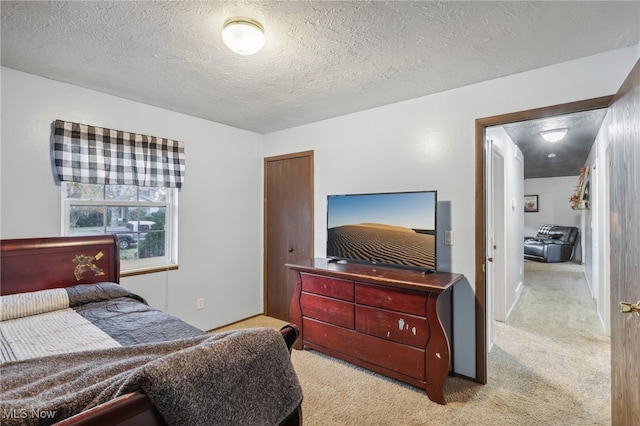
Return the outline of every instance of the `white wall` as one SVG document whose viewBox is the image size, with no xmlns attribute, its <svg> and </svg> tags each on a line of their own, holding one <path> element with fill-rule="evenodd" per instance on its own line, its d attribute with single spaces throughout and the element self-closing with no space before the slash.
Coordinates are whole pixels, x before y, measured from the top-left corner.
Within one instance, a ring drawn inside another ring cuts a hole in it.
<svg viewBox="0 0 640 426">
<path fill-rule="evenodd" d="M 202 329 L 209 329 L 262 312 L 262 136 L 258 134 L 42 78 L 1 67 L 1 187 L 0 232 L 2 238 L 59 236 L 61 232 L 61 193 L 54 180 L 50 157 L 51 124 L 56 118 L 180 140 L 185 143 L 186 173 L 184 186 L 179 195 L 179 270 L 124 278 L 122 284 L 138 292 L 154 306 L 164 309 Z M 205 297 L 205 310 L 196 310 L 197 297 Z"/>
<path fill-rule="evenodd" d="M 467 280 L 457 285 L 454 292 L 454 359 L 456 372 L 475 378 L 475 330 L 474 326 L 475 244 L 475 119 L 613 94 L 638 58 L 635 46 L 448 91 L 265 135 L 264 156 L 271 156 L 314 149 L 315 167 L 315 256 L 325 256 L 326 198 L 327 194 L 407 190 L 438 189 L 438 199 L 450 203 L 452 229 L 455 235 L 455 244 L 452 248 L 450 270 L 465 274 Z"/>
<path fill-rule="evenodd" d="M 573 210 L 569 200 L 574 191 L 578 181 L 578 175 L 561 177 L 524 179 L 524 195 L 538 195 L 538 212 L 529 212 L 524 215 L 524 230 L 525 236 L 535 236 L 540 225 L 551 224 L 566 226 L 580 226 L 580 210 Z"/>
<path fill-rule="evenodd" d="M 639 47 L 627 48 L 365 111 L 261 136 L 257 134 L 10 70 L 1 67 L 2 108 L 0 237 L 4 238 L 60 235 L 60 189 L 54 184 L 49 157 L 50 123 L 57 118 L 181 140 L 186 143 L 187 167 L 185 186 L 180 195 L 179 243 L 180 270 L 125 279 L 123 283 L 149 298 L 155 306 L 168 305 L 168 311 L 203 329 L 235 321 L 262 311 L 262 157 L 315 149 L 315 255 L 324 256 L 326 217 L 326 195 L 334 193 L 437 189 L 440 200 L 450 205 L 450 223 L 456 239 L 446 269 L 465 274 L 467 279 L 456 286 L 454 294 L 454 359 L 456 372 L 475 378 L 475 268 L 474 262 L 475 232 L 475 119 L 611 94 L 615 92 L 638 58 Z M 195 311 L 196 297 L 205 297 L 205 310 Z"/>
<path fill-rule="evenodd" d="M 502 127 L 487 128 L 486 137 L 493 140 L 495 149 L 504 157 L 504 199 L 502 204 L 504 208 L 504 241 L 497 243 L 504 249 L 505 257 L 503 288 L 494 287 L 495 319 L 499 321 L 506 321 L 510 313 L 522 294 L 524 277 L 524 212 L 523 206 L 524 184 L 524 159 L 522 153 Z"/>
</svg>

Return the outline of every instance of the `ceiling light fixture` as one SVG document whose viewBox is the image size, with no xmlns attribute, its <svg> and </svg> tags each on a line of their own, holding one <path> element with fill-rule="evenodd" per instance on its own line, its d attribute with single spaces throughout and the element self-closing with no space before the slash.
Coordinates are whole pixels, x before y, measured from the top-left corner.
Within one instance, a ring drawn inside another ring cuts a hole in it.
<svg viewBox="0 0 640 426">
<path fill-rule="evenodd" d="M 556 157 L 556 154 L 552 153 L 551 153 L 547 155 L 548 158 L 552 158 Z"/>
<path fill-rule="evenodd" d="M 564 137 L 568 131 L 568 129 L 564 128 L 562 129 L 556 129 L 540 132 L 540 135 L 547 141 L 553 143 L 557 142 L 564 138 Z"/>
<path fill-rule="evenodd" d="M 234 52 L 241 55 L 252 55 L 261 50 L 265 43 L 264 29 L 260 23 L 250 18 L 238 17 L 234 17 L 225 21 L 223 26 L 222 37 L 225 44 Z"/>
</svg>

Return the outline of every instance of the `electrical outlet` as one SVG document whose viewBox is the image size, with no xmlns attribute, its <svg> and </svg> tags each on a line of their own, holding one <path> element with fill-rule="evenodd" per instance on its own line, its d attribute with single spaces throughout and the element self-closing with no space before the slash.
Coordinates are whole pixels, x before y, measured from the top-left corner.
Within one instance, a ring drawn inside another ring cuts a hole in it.
<svg viewBox="0 0 640 426">
<path fill-rule="evenodd" d="M 204 298 L 198 298 L 197 301 L 197 310 L 201 310 L 204 309 Z"/>
</svg>

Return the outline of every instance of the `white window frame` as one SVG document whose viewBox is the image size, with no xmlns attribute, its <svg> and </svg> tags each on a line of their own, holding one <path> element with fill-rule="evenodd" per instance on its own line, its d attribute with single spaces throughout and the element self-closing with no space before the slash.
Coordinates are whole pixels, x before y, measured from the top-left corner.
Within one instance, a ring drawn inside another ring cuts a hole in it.
<svg viewBox="0 0 640 426">
<path fill-rule="evenodd" d="M 61 186 L 62 210 L 61 221 L 63 236 L 70 236 L 70 214 L 72 206 L 118 207 L 122 206 L 141 207 L 162 207 L 166 208 L 165 225 L 165 241 L 166 245 L 165 256 L 132 260 L 120 260 L 120 271 L 122 276 L 162 271 L 163 270 L 178 269 L 178 251 L 177 247 L 178 235 L 177 225 L 178 221 L 178 188 L 166 188 L 166 202 L 151 202 L 108 200 L 89 200 L 70 198 L 66 197 L 67 192 L 66 183 L 62 181 Z"/>
</svg>

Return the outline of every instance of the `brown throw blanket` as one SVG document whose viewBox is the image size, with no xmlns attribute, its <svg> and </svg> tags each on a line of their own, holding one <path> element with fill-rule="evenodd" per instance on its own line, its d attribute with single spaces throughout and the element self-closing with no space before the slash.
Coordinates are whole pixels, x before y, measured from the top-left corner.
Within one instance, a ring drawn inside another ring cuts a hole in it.
<svg viewBox="0 0 640 426">
<path fill-rule="evenodd" d="M 132 391 L 142 390 L 149 396 L 169 425 L 278 425 L 302 402 L 302 391 L 292 365 L 287 347 L 280 332 L 269 328 L 256 328 L 202 336 L 181 340 L 59 355 L 30 360 L 10 362 L 0 366 L 0 425 L 40 425 L 53 423 Z"/>
</svg>

